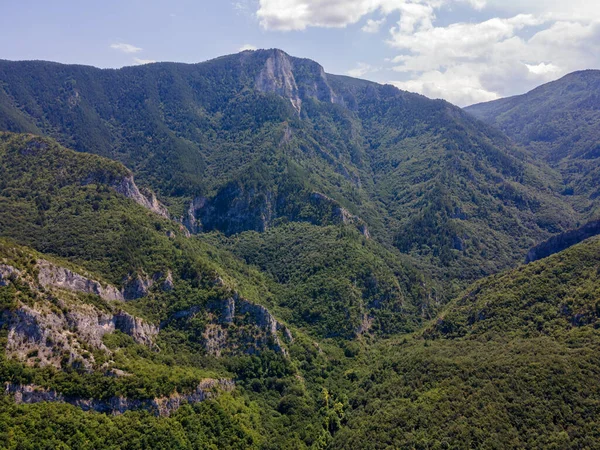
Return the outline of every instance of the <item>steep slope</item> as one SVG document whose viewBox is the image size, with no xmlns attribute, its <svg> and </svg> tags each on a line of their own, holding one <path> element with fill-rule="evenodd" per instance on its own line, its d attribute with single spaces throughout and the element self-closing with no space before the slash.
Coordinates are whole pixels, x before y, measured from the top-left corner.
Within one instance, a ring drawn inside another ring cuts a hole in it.
<svg viewBox="0 0 600 450">
<path fill-rule="evenodd" d="M 540 261 L 477 282 L 448 306 L 446 311 L 422 333 L 380 344 L 353 369 L 354 391 L 349 395 L 351 408 L 346 415 L 347 425 L 335 436 L 332 448 L 486 448 L 598 448 L 597 437 L 600 425 L 595 418 L 600 410 L 600 392 L 596 379 L 600 376 L 598 352 L 600 348 L 598 293 L 600 286 L 600 239 L 593 238 L 567 250 Z"/>
<path fill-rule="evenodd" d="M 5 393 L 16 403 L 1 401 L 0 415 L 59 412 L 89 425 L 86 436 L 93 431 L 126 419 L 106 419 L 105 413 L 127 413 L 132 419 L 132 430 L 153 429 L 148 441 L 152 447 L 168 441 L 174 433 L 159 434 L 160 422 L 176 429 L 183 448 L 203 448 L 198 442 L 225 442 L 224 447 L 324 447 L 339 429 L 346 403 L 344 370 L 360 342 L 398 332 L 416 330 L 440 305 L 428 277 L 421 275 L 406 256 L 402 262 L 376 242 L 367 239 L 352 224 L 326 227 L 296 223 L 260 233 L 246 233 L 229 238 L 219 234 L 190 235 L 181 224 L 168 219 L 150 192 L 139 192 L 128 169 L 119 163 L 97 156 L 68 150 L 46 137 L 0 132 L 0 286 L 1 336 L 0 382 L 6 383 Z M 66 436 L 49 428 L 44 434 L 10 417 L 11 429 L 43 440 Z M 285 240 L 290 250 L 279 258 L 300 258 L 295 262 L 260 259 L 263 235 L 267 258 Z M 221 417 L 216 425 L 205 422 L 209 410 Z M 202 436 L 194 445 L 194 433 L 187 423 L 196 423 Z M 148 412 L 170 416 L 157 423 Z M 251 266 L 231 253 L 231 249 L 256 266 Z M 305 240 L 307 245 L 291 243 L 293 239 Z M 83 417 L 81 410 L 97 411 Z M 60 403 L 39 407 L 38 402 Z M 301 267 L 314 258 L 313 267 Z M 58 413 L 52 423 L 62 423 Z M 289 270 L 289 281 L 281 271 Z"/>
<path fill-rule="evenodd" d="M 212 298 L 229 300 L 233 289 L 243 297 L 267 306 L 280 305 L 285 316 L 291 318 L 306 315 L 312 320 L 297 320 L 307 331 L 325 335 L 352 337 L 359 332 L 362 323 L 382 314 L 392 316 L 388 328 L 381 326 L 377 332 L 387 334 L 398 330 L 390 326 L 395 320 L 409 330 L 419 325 L 427 305 L 434 310 L 439 304 L 427 301 L 431 291 L 429 279 L 419 275 L 407 257 L 401 264 L 375 241 L 367 244 L 365 236 L 342 227 L 338 228 L 305 227 L 303 232 L 325 264 L 331 265 L 340 260 L 341 249 L 354 249 L 355 263 L 364 273 L 357 277 L 357 270 L 340 270 L 325 278 L 316 271 L 302 271 L 293 283 L 325 283 L 330 296 L 319 296 L 307 291 L 294 294 L 295 302 L 286 304 L 285 296 L 275 296 L 270 290 L 286 288 L 282 279 L 267 279 L 211 244 L 224 245 L 216 239 L 187 238 L 184 227 L 164 218 L 143 201 L 128 172 L 121 164 L 94 156 L 72 152 L 47 139 L 5 133 L 0 135 L 0 207 L 0 234 L 14 238 L 41 251 L 69 258 L 76 263 L 105 276 L 106 280 L 119 288 L 119 295 L 128 300 L 142 298 L 158 286 L 167 282 L 173 285 L 167 309 L 169 313 L 181 312 L 195 306 L 194 301 L 202 305 Z M 341 316 L 315 318 L 320 310 L 337 310 Z M 249 262 L 259 264 L 255 249 L 251 256 L 247 245 L 245 252 L 240 252 Z M 365 285 L 353 295 L 347 294 L 358 278 Z M 295 270 L 292 259 L 281 264 L 280 269 Z M 198 297 L 193 288 L 203 288 L 213 292 Z M 302 251 L 296 247 L 297 265 L 302 264 Z M 306 305 L 302 312 L 295 307 L 296 301 Z M 159 320 L 166 320 L 164 306 L 160 313 Z M 129 200 L 121 196 L 120 192 L 134 195 Z M 180 281 L 186 285 L 182 290 L 175 289 Z M 129 183 L 129 189 L 121 189 L 124 181 Z M 251 243 L 253 238 L 247 236 L 242 239 Z M 299 236 L 283 235 L 292 240 Z M 356 314 L 348 315 L 348 310 L 354 310 Z"/>
<path fill-rule="evenodd" d="M 600 141 L 600 70 L 588 70 L 570 74 L 558 80 L 539 87 L 528 93 L 523 95 L 471 106 L 465 110 L 488 123 L 498 127 L 518 142 L 524 144 L 537 155 L 559 169 L 565 178 L 565 192 L 572 194 L 582 194 L 595 198 L 599 195 L 598 187 L 596 181 L 599 173 Z"/>
<path fill-rule="evenodd" d="M 195 65 L 165 63 L 112 70 L 38 62 L 0 62 L 3 101 L 0 113 L 0 127 L 10 131 L 26 131 L 46 134 L 75 149 L 110 157 L 126 164 L 142 184 L 157 190 L 174 217 L 180 217 L 192 232 L 218 230 L 230 235 L 249 230 L 262 231 L 289 221 L 306 221 L 318 226 L 350 223 L 376 240 L 428 261 L 454 268 L 453 276 L 470 279 L 502 269 L 522 258 L 528 247 L 576 223 L 576 213 L 553 192 L 561 189 L 560 180 L 549 168 L 533 164 L 502 135 L 449 104 L 373 83 L 326 74 L 321 66 L 312 61 L 292 57 L 279 50 L 263 50 L 232 55 Z"/>
</svg>

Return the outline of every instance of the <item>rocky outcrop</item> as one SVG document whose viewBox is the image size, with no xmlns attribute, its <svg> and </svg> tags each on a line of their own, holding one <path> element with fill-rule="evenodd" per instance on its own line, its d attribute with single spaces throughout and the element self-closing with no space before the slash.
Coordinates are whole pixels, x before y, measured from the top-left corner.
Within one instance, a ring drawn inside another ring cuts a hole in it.
<svg viewBox="0 0 600 450">
<path fill-rule="evenodd" d="M 255 87 L 258 91 L 263 92 L 275 93 L 290 100 L 295 109 L 300 113 L 302 101 L 299 95 L 299 91 L 294 77 L 292 64 L 289 57 L 283 52 L 279 50 L 274 50 L 272 55 L 267 60 L 263 68 L 255 80 Z"/>
<path fill-rule="evenodd" d="M 166 276 L 164 280 L 161 285 L 161 287 L 162 291 L 166 292 L 170 292 L 174 287 L 174 283 L 172 273 L 171 271 L 168 271 Z"/>
<path fill-rule="evenodd" d="M 120 194 L 134 201 L 140 205 L 168 219 L 169 217 L 167 208 L 158 201 L 154 193 L 148 193 L 148 195 L 142 194 L 133 179 L 133 175 L 130 174 L 113 184 L 113 188 Z"/>
<path fill-rule="evenodd" d="M 125 300 L 134 300 L 145 297 L 148 295 L 150 289 L 154 283 L 153 279 L 141 274 L 134 274 L 126 280 L 122 289 L 122 295 Z"/>
<path fill-rule="evenodd" d="M 265 347 L 287 355 L 287 351 L 281 340 L 280 333 L 286 341 L 292 342 L 293 338 L 289 329 L 275 318 L 264 306 L 253 303 L 235 294 L 231 297 L 224 300 L 211 302 L 206 307 L 212 322 L 206 327 L 204 335 L 205 347 L 208 353 L 219 356 L 225 351 L 236 353 L 256 353 Z"/>
<path fill-rule="evenodd" d="M 278 321 L 264 306 L 255 304 L 234 294 L 229 298 L 208 303 L 205 307 L 195 306 L 172 314 L 169 319 L 161 323 L 161 327 L 167 326 L 172 321 L 183 320 L 183 327 L 186 320 L 200 314 L 205 314 L 208 322 L 203 333 L 203 342 L 206 352 L 217 357 L 226 354 L 253 354 L 267 347 L 283 354 L 288 354 L 283 342 L 292 343 L 293 339 L 291 331 L 283 324 Z"/>
<path fill-rule="evenodd" d="M 169 396 L 146 399 L 130 399 L 123 397 L 113 397 L 106 400 L 88 399 L 72 396 L 66 396 L 51 389 L 47 389 L 34 385 L 26 385 L 11 383 L 5 385 L 5 395 L 13 395 L 16 404 L 30 404 L 42 402 L 53 402 L 68 403 L 87 411 L 93 411 L 118 415 L 131 410 L 146 410 L 160 416 L 168 416 L 184 404 L 193 404 L 215 397 L 221 392 L 230 392 L 236 387 L 232 379 L 204 379 L 198 385 L 195 390 L 190 393 L 184 394 L 175 393 Z"/>
<path fill-rule="evenodd" d="M 0 287 L 8 285 L 10 281 L 20 276 L 21 272 L 17 269 L 9 265 L 4 264 L 0 264 Z"/>
<path fill-rule="evenodd" d="M 154 340 L 159 331 L 159 327 L 149 323 L 139 318 L 122 311 L 120 311 L 112 317 L 112 322 L 114 325 L 114 329 L 118 330 L 130 336 L 138 343 L 146 345 L 150 347 L 155 347 Z"/>
<path fill-rule="evenodd" d="M 197 233 L 203 230 L 201 224 L 197 219 L 198 211 L 204 207 L 206 203 L 207 199 L 204 197 L 199 196 L 194 198 L 189 204 L 188 209 L 185 215 L 181 221 L 182 223 L 190 233 Z"/>
<path fill-rule="evenodd" d="M 21 305 L 14 311 L 10 312 L 6 321 L 8 325 L 8 337 L 6 347 L 7 355 L 27 363 L 36 363 L 41 366 L 54 366 L 59 368 L 65 363 L 70 365 L 77 364 L 89 370 L 94 367 L 94 357 L 86 349 L 90 347 L 110 354 L 110 350 L 103 344 L 103 336 L 118 330 L 130 336 L 138 343 L 155 348 L 154 339 L 159 332 L 159 328 L 123 311 L 112 313 L 100 310 L 92 305 L 82 304 L 68 304 L 59 300 L 59 309 L 40 303 L 33 306 Z"/>
<path fill-rule="evenodd" d="M 529 250 L 524 263 L 529 263 L 547 257 L 564 250 L 583 241 L 584 240 L 600 234 L 600 221 L 593 221 L 578 229 L 568 231 L 552 237 Z"/>
<path fill-rule="evenodd" d="M 191 205 L 190 209 L 193 213 L 194 221 L 191 216 L 187 221 L 191 232 L 219 230 L 228 235 L 250 230 L 261 232 L 265 231 L 272 222 L 275 216 L 273 204 L 273 194 L 268 190 L 245 186 L 237 181 L 229 183 L 217 192 L 215 196 L 209 200 L 205 199 Z"/>
<path fill-rule="evenodd" d="M 123 300 L 125 299 L 122 293 L 116 287 L 109 285 L 102 285 L 100 282 L 92 280 L 63 267 L 58 266 L 45 260 L 41 259 L 37 261 L 38 275 L 38 280 L 41 285 L 45 287 L 52 287 L 90 294 L 97 295 L 106 301 Z"/>
<path fill-rule="evenodd" d="M 262 69 L 256 77 L 254 85 L 255 89 L 261 92 L 274 93 L 289 100 L 298 113 L 300 114 L 303 100 L 313 98 L 323 102 L 344 104 L 343 98 L 334 91 L 327 80 L 327 76 L 322 66 L 313 61 L 305 59 L 292 58 L 281 50 L 275 49 L 260 52 L 268 52 L 268 56 Z"/>
<path fill-rule="evenodd" d="M 114 286 L 96 281 L 45 260 L 41 259 L 37 261 L 38 275 L 38 280 L 41 285 L 45 287 L 62 289 L 89 294 L 97 295 L 106 301 L 118 301 L 133 300 L 142 298 L 148 295 L 151 287 L 159 280 L 164 279 L 160 286 L 163 291 L 168 291 L 173 289 L 174 285 L 172 272 L 168 271 L 166 276 L 160 272 L 155 273 L 152 277 L 138 273 L 130 275 L 124 282 L 121 291 Z M 2 281 L 0 271 L 0 284 Z"/>
</svg>

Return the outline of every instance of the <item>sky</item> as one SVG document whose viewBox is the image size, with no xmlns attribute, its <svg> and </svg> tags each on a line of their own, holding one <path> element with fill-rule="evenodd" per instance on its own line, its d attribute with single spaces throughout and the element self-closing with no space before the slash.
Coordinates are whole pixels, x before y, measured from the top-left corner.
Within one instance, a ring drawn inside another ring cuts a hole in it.
<svg viewBox="0 0 600 450">
<path fill-rule="evenodd" d="M 246 49 L 279 48 L 294 56 L 310 58 L 320 63 L 328 73 L 343 74 L 389 84 L 433 98 L 442 98 L 461 106 L 522 93 L 573 71 L 600 67 L 600 0 L 194 0 L 52 0 L 0 0 L 0 59 L 19 60 L 39 59 L 109 68 L 160 61 L 195 63 Z"/>
</svg>

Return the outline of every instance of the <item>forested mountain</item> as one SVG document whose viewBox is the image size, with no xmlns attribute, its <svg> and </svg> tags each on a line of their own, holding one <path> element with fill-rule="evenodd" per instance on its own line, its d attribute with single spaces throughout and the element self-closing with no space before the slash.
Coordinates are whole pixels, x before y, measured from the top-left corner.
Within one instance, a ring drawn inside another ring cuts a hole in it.
<svg viewBox="0 0 600 450">
<path fill-rule="evenodd" d="M 593 238 L 552 257 L 482 280 L 470 287 L 447 307 L 446 311 L 421 333 L 382 343 L 355 366 L 357 383 L 349 397 L 352 408 L 347 417 L 347 425 L 335 436 L 333 448 L 494 448 L 598 448 L 599 423 L 594 419 L 600 407 L 600 393 L 598 384 L 600 337 L 597 326 L 599 315 L 598 305 L 600 240 Z"/>
<path fill-rule="evenodd" d="M 468 279 L 495 272 L 523 258 L 527 248 L 555 233 L 575 225 L 579 217 L 557 193 L 563 190 L 559 177 L 543 164 L 534 163 L 505 137 L 450 104 L 369 82 L 327 74 L 313 61 L 294 58 L 276 49 L 230 55 L 200 64 L 161 63 L 113 70 L 39 62 L 0 62 L 0 130 L 48 135 L 70 148 L 118 160 L 134 171 L 139 183 L 156 191 L 174 217 L 180 217 L 192 232 L 218 230 L 230 235 L 247 230 L 262 231 L 290 221 L 305 221 L 319 226 L 350 222 L 379 242 L 433 263 L 453 268 L 453 274 Z"/>
<path fill-rule="evenodd" d="M 565 178 L 565 194 L 582 194 L 594 199 L 600 195 L 597 181 L 600 174 L 600 70 L 588 70 L 570 74 L 556 81 L 541 86 L 526 94 L 471 106 L 465 110 L 488 123 L 496 126 L 518 142 L 523 144 L 538 157 L 545 160 L 560 171 Z"/>
<path fill-rule="evenodd" d="M 519 140 L 450 104 L 367 81 L 327 74 L 316 62 L 291 57 L 278 49 L 243 52 L 198 64 L 159 63 L 113 70 L 39 62 L 0 61 L 0 378 L 5 388 L 0 400 L 0 440 L 9 448 L 315 448 L 599 448 L 598 332 L 599 246 L 595 222 L 571 232 L 594 214 L 592 191 L 571 191 L 563 159 L 552 159 L 533 143 Z M 590 118 L 573 117 L 575 129 Z"/>
</svg>

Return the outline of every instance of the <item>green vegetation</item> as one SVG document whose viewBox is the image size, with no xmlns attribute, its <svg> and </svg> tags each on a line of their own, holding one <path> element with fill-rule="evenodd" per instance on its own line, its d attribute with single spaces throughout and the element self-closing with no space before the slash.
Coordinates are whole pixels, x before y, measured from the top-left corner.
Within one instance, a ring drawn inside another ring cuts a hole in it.
<svg viewBox="0 0 600 450">
<path fill-rule="evenodd" d="M 482 280 L 469 288 L 464 295 L 449 304 L 445 312 L 423 332 L 407 338 L 398 338 L 378 344 L 356 369 L 357 378 L 353 393 L 349 395 L 351 407 L 347 424 L 335 438 L 333 448 L 494 448 L 598 448 L 599 425 L 594 418 L 600 409 L 600 392 L 598 388 L 600 337 L 597 305 L 599 282 L 598 276 L 600 239 L 593 239 L 544 260 Z"/>
<path fill-rule="evenodd" d="M 335 208 L 343 207 L 366 222 L 374 240 L 446 269 L 447 278 L 462 279 L 462 284 L 506 268 L 523 258 L 529 246 L 576 224 L 579 217 L 558 193 L 564 189 L 559 176 L 542 164 L 532 162 L 503 135 L 447 103 L 359 80 L 325 74 L 316 62 L 294 58 L 274 49 L 228 56 L 194 65 L 164 63 L 112 70 L 38 62 L 0 62 L 1 95 L 7 96 L 0 113 L 0 129 L 49 135 L 70 148 L 116 159 L 134 171 L 139 183 L 156 191 L 177 218 L 186 214 L 192 198 L 200 206 L 194 213 L 201 231 L 217 230 L 229 235 L 249 230 L 262 231 L 286 222 L 301 221 L 323 226 L 341 223 Z M 271 83 L 257 82 L 269 58 L 294 69 L 263 74 Z M 296 83 L 299 92 L 274 92 L 271 86 Z M 322 193 L 333 200 L 315 204 L 313 193 Z M 300 114 L 289 101 L 295 94 L 302 100 Z"/>
<path fill-rule="evenodd" d="M 599 136 L 600 114 L 598 110 L 598 94 L 600 90 L 600 70 L 588 70 L 570 74 L 558 80 L 539 87 L 528 93 L 523 95 L 471 106 L 465 110 L 486 122 L 496 126 L 516 141 L 525 145 L 537 158 L 546 160 L 561 173 L 564 179 L 564 188 L 563 193 L 569 196 L 582 196 L 588 199 L 596 199 L 599 193 L 597 183 L 599 171 Z M 585 207 L 587 202 L 580 207 Z"/>
<path fill-rule="evenodd" d="M 364 81 L 325 74 L 319 65 L 272 50 L 233 55 L 197 65 L 157 64 L 113 70 L 35 62 L 0 62 L 0 131 L 0 178 L 0 381 L 9 389 L 32 388 L 38 400 L 61 394 L 66 402 L 21 403 L 18 394 L 0 397 L 0 440 L 6 448 L 352 449 L 599 448 L 600 377 L 600 238 L 593 238 L 543 260 L 514 268 L 533 244 L 574 225 L 591 213 L 584 198 L 568 196 L 560 174 L 495 130 L 449 104 Z M 144 187 L 155 190 L 175 221 L 162 217 L 117 192 L 116 186 L 133 174 Z M 211 390 L 211 398 L 183 403 L 160 415 L 150 402 L 187 398 L 206 380 L 231 380 L 233 388 Z M 40 258 L 68 270 L 80 287 L 42 284 Z M 85 289 L 97 281 L 112 292 L 135 291 L 129 300 L 108 300 Z M 273 73 L 263 71 L 268 58 L 280 58 Z M 134 405 L 116 416 L 108 405 Z M 189 235 L 183 224 L 199 234 Z"/>
</svg>

